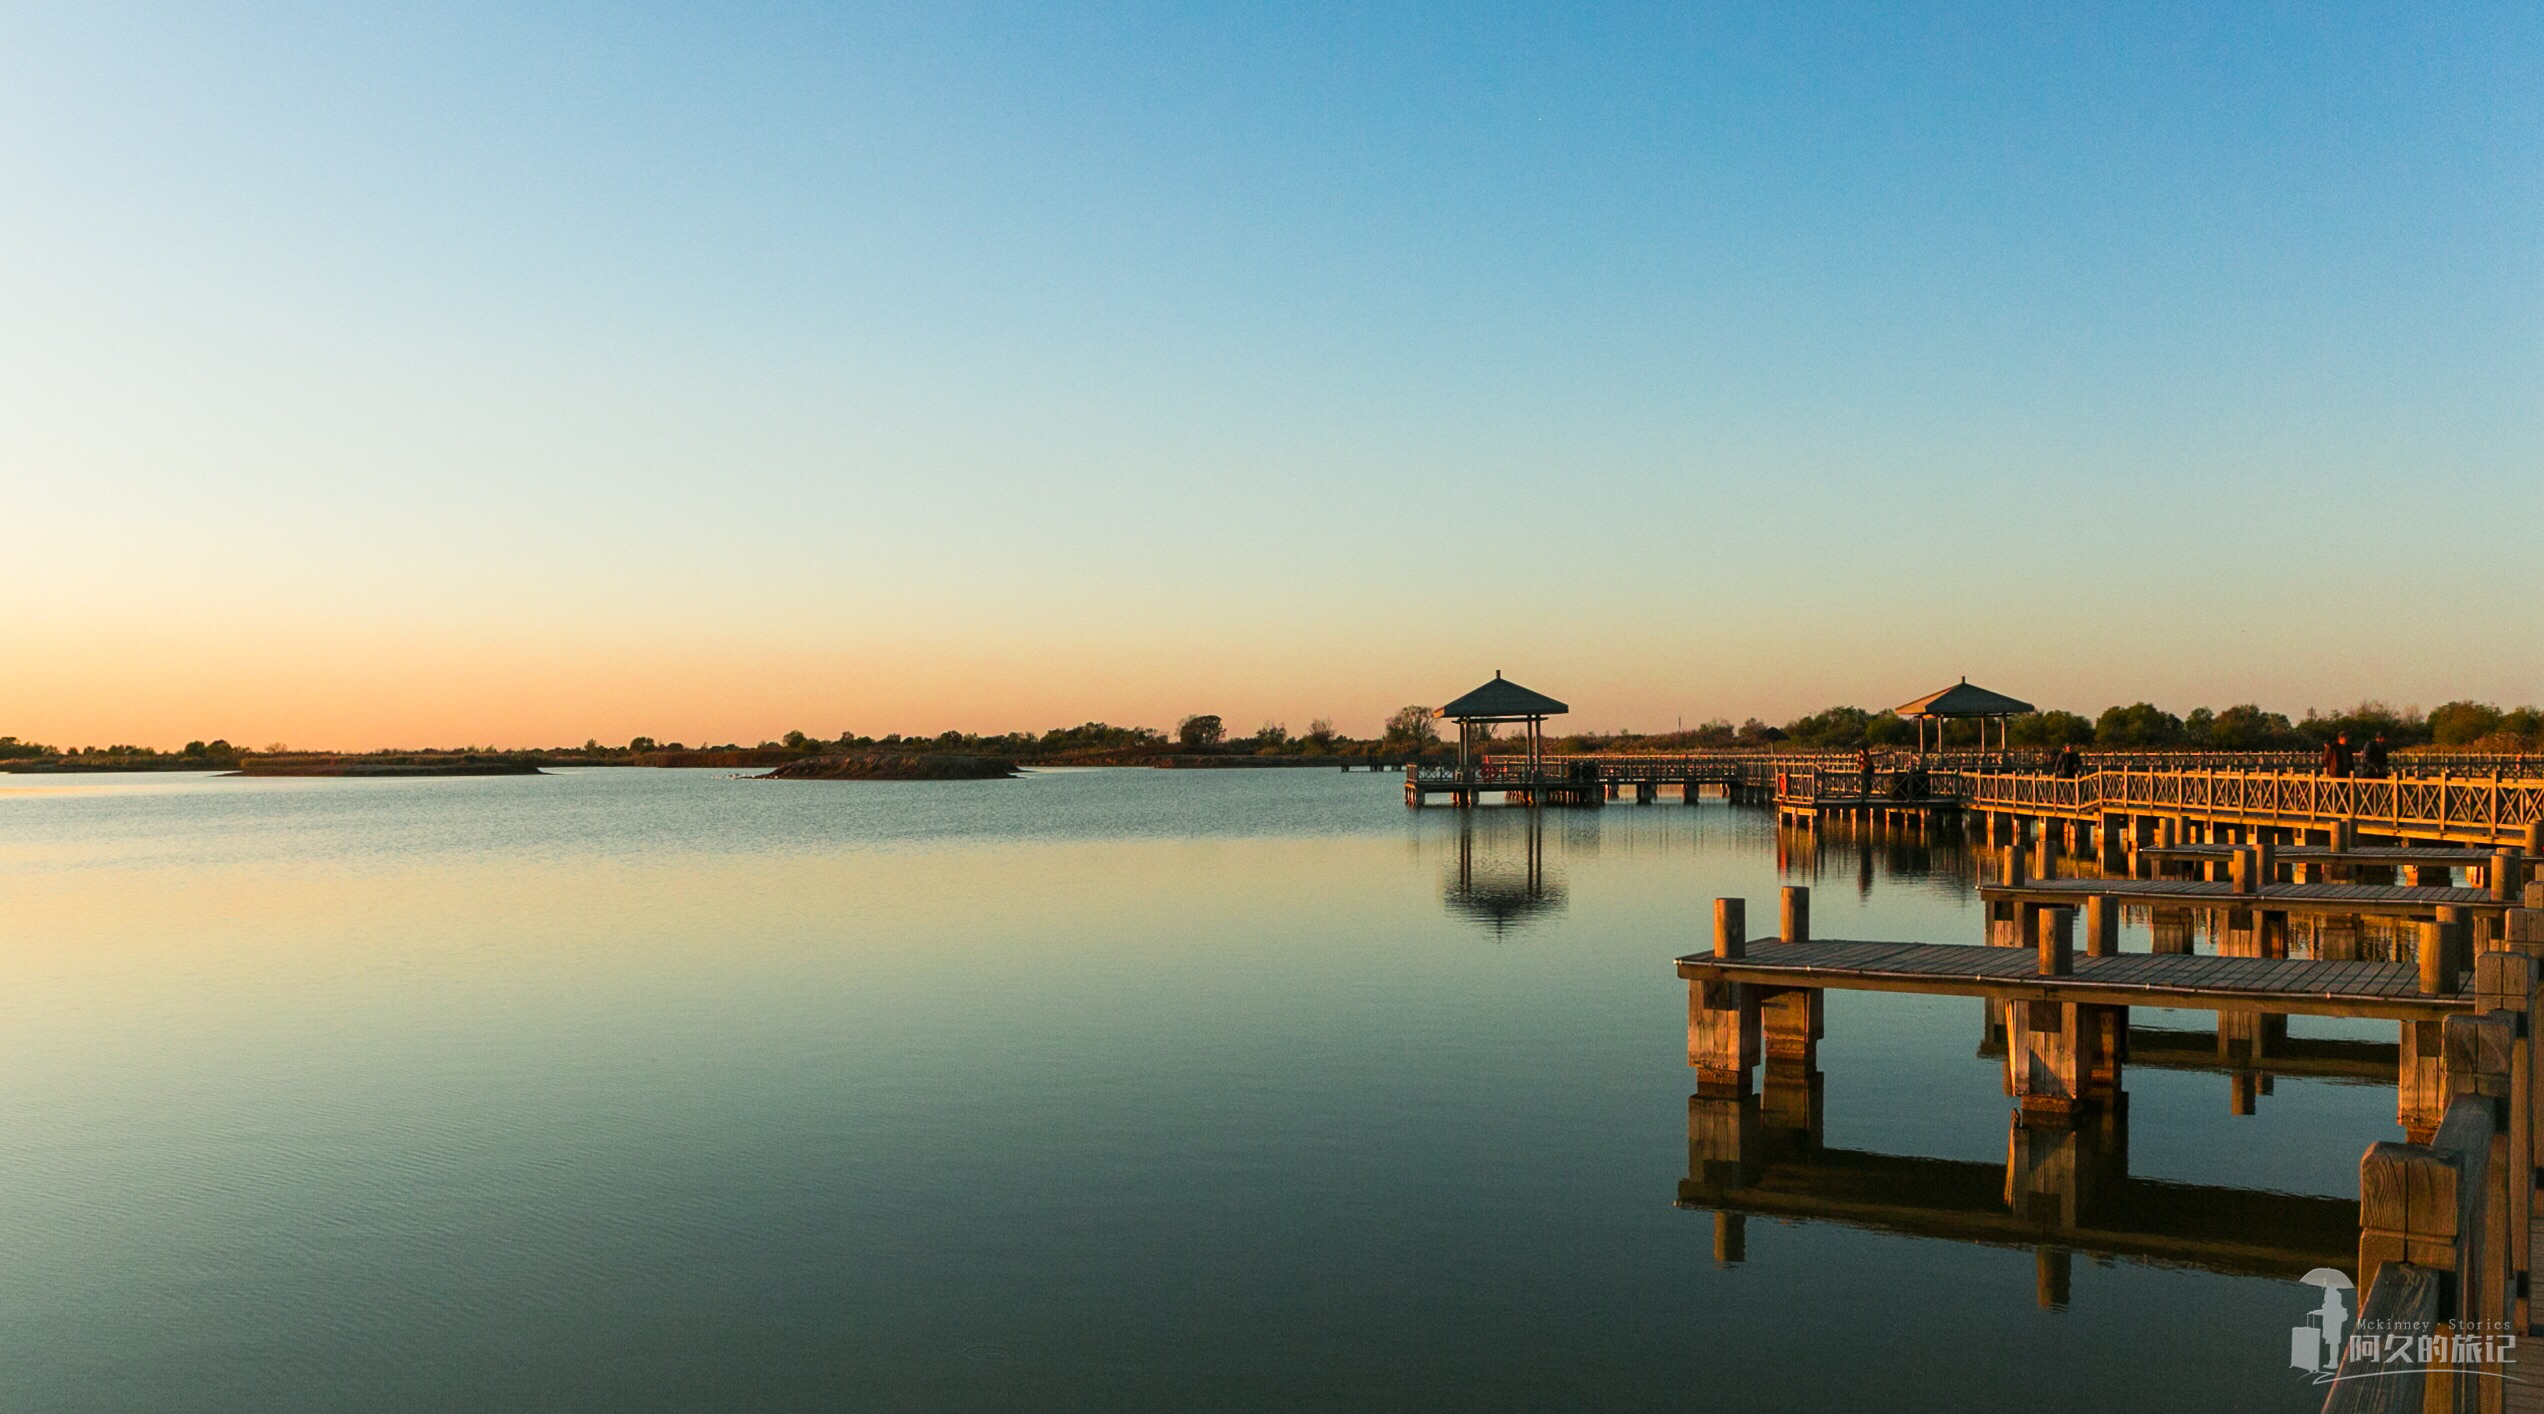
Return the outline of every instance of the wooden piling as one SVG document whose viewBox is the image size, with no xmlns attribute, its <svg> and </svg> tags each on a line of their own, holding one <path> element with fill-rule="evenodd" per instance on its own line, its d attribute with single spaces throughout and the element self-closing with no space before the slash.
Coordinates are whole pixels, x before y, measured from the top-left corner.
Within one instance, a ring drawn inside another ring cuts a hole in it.
<svg viewBox="0 0 2544 1414">
<path fill-rule="evenodd" d="M 2063 907 L 2051 907 L 2039 910 L 2036 916 L 2036 937 L 2040 974 L 2047 976 L 2068 976 L 2073 974 L 2075 909 Z"/>
<path fill-rule="evenodd" d="M 1786 886 L 1781 889 L 1780 908 L 1780 938 L 1789 943 L 1810 941 L 1810 889 L 1806 886 Z"/>
<path fill-rule="evenodd" d="M 2094 957 L 2115 956 L 2118 951 L 2119 916 L 2116 899 L 2108 895 L 2096 895 L 2088 898 L 2085 906 L 2087 955 Z"/>
<path fill-rule="evenodd" d="M 2421 991 L 2433 995 L 2452 995 L 2459 987 L 2448 927 L 2444 921 L 2422 921 L 2418 926 L 2417 949 Z"/>
</svg>

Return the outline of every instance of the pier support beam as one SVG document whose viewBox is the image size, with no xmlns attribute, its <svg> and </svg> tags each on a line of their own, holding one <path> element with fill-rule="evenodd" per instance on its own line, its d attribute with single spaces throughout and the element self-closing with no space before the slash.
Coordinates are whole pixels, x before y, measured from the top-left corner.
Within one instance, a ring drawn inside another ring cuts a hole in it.
<svg viewBox="0 0 2544 1414">
<path fill-rule="evenodd" d="M 1719 1097 L 1737 1097 L 1749 1093 L 1752 1074 L 1762 1051 L 1762 1015 L 1760 990 L 1741 983 L 1721 981 L 1690 981 L 1688 1054 L 1690 1065 L 1698 1070 L 1698 1094 Z M 1745 899 L 1719 897 L 1715 902 L 1714 956 L 1730 961 L 1746 955 Z"/>
<path fill-rule="evenodd" d="M 2023 1121 L 2034 1124 L 2064 1125 L 2092 1106 L 2118 1104 L 2122 1094 L 2128 1008 L 2066 1003 L 2006 1002 L 2006 1060 L 2010 1089 Z"/>
<path fill-rule="evenodd" d="M 2400 1023 L 2400 1048 L 2397 1079 L 2397 1120 L 2411 1144 L 2426 1144 L 2445 1115 L 2449 1090 L 2445 1068 L 2442 1024 L 2437 1021 L 2408 1021 Z"/>
<path fill-rule="evenodd" d="M 2007 1089 L 2028 1122 L 2064 1124 L 2090 1105 L 2114 1103 L 2120 1094 L 2128 1012 L 2126 1007 L 2017 1000 L 2005 1002 L 2005 1046 Z M 2063 976 L 2073 972 L 2075 909 L 2046 907 L 2032 911 L 2040 975 Z"/>
</svg>

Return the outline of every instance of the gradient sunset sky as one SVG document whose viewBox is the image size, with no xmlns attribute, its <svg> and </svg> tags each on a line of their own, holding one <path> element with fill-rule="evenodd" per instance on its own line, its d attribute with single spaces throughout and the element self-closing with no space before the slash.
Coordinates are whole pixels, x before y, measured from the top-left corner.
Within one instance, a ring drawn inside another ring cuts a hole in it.
<svg viewBox="0 0 2544 1414">
<path fill-rule="evenodd" d="M 2544 6 L 1165 6 L 123 5 L 90 1 L 0 9 L 0 464 L 11 520 L 0 565 L 0 733 L 67 743 L 521 744 L 1151 723 L 1198 711 L 1368 731 L 1395 705 L 1440 701 L 1498 670 L 1572 702 L 1584 729 L 1897 703 L 1961 677 L 2063 708 L 2544 699 Z"/>
</svg>

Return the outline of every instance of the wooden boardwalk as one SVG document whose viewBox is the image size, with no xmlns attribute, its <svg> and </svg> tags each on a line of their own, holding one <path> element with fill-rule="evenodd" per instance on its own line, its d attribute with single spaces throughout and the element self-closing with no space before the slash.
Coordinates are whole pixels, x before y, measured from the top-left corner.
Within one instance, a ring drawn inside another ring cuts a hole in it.
<svg viewBox="0 0 2544 1414">
<path fill-rule="evenodd" d="M 2120 817 L 2185 818 L 2252 828 L 2313 830 L 2341 825 L 2381 835 L 2483 845 L 2534 845 L 2544 830 L 2544 779 L 2536 776 L 2392 776 L 2370 779 L 2291 772 L 2106 769 L 2070 779 L 2029 772 L 1965 774 L 1951 788 L 1965 808 L 2020 817 L 2098 822 Z"/>
<path fill-rule="evenodd" d="M 2076 956 L 2070 975 L 2042 975 L 2037 953 L 2029 948 L 1834 940 L 1787 943 L 1771 939 L 1749 943 L 1739 959 L 1696 953 L 1677 959 L 1677 974 L 1691 982 L 1732 981 L 1767 987 L 1878 991 L 2106 1006 L 2145 1006 L 2428 1021 L 2474 1011 L 2470 979 L 2448 996 L 2421 993 L 2416 967 L 2386 962 L 2132 953 L 2101 957 Z"/>
</svg>

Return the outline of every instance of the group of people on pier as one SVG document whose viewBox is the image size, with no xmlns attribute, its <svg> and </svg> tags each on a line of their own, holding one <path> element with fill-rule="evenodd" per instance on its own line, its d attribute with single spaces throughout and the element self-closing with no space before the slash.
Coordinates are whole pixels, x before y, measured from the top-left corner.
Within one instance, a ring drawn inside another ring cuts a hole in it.
<svg viewBox="0 0 2544 1414">
<path fill-rule="evenodd" d="M 2376 735 L 2362 751 L 2353 747 L 2348 732 L 2341 732 L 2323 747 L 2321 770 L 2326 777 L 2345 778 L 2356 776 L 2382 779 L 2389 771 L 2388 743 L 2382 734 Z"/>
</svg>

